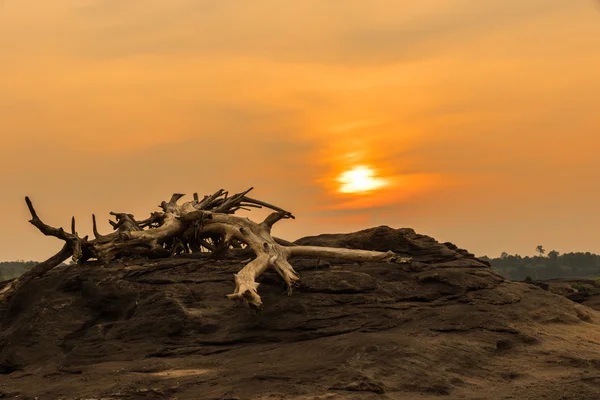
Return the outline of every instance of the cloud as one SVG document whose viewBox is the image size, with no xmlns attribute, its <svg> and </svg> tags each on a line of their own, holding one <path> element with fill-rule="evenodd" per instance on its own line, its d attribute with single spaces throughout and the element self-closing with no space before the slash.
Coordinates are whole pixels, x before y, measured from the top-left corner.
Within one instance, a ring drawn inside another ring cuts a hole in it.
<svg viewBox="0 0 600 400">
<path fill-rule="evenodd" d="M 379 0 L 369 2 L 350 0 L 342 2 L 308 0 L 291 4 L 273 0 L 265 0 L 254 2 L 180 0 L 167 2 L 152 0 L 122 1 L 95 1 L 86 7 L 77 7 L 69 18 L 63 22 L 77 29 L 79 34 L 73 38 L 73 51 L 80 56 L 96 59 L 111 59 L 141 55 L 176 55 L 222 57 L 241 56 L 261 58 L 291 63 L 316 63 L 354 65 L 393 63 L 438 57 L 490 33 L 569 6 L 564 0 L 530 0 L 526 2 L 514 0 L 494 0 L 483 3 L 477 0 L 435 1 L 431 0 L 419 2 Z"/>
</svg>

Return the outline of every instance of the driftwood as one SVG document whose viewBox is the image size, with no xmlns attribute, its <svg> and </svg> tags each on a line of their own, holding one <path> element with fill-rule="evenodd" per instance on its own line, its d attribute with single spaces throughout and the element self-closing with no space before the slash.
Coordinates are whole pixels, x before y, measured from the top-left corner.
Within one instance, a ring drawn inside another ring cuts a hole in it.
<svg viewBox="0 0 600 400">
<path fill-rule="evenodd" d="M 171 199 L 160 204 L 161 211 L 152 213 L 149 218 L 139 221 L 131 214 L 111 212 L 115 220 L 109 220 L 115 232 L 103 235 L 98 232 L 95 215 L 92 216 L 94 239 L 79 236 L 76 230 L 75 219 L 71 219 L 71 232 L 47 225 L 39 218 L 30 199 L 26 197 L 26 202 L 32 217 L 30 222 L 45 235 L 57 237 L 65 242 L 63 249 L 57 254 L 14 281 L 0 292 L 0 299 L 4 299 L 28 281 L 42 275 L 70 257 L 80 265 L 91 259 L 101 260 L 105 265 L 118 258 L 128 256 L 138 256 L 156 258 L 173 256 L 178 254 L 198 252 L 210 252 L 213 257 L 222 257 L 231 251 L 250 251 L 255 257 L 235 276 L 235 291 L 227 297 L 242 302 L 253 308 L 262 308 L 262 302 L 258 292 L 256 278 L 269 268 L 273 268 L 285 281 L 290 295 L 299 277 L 288 260 L 294 257 L 315 257 L 321 259 L 330 259 L 364 261 L 384 261 L 398 263 L 410 263 L 411 259 L 402 257 L 392 252 L 380 252 L 363 250 L 309 246 L 297 246 L 271 235 L 271 227 L 280 220 L 294 218 L 291 213 L 278 207 L 246 196 L 252 188 L 229 197 L 226 191 L 220 190 L 201 199 L 195 193 L 193 200 L 179 204 L 177 202 L 185 195 L 177 193 L 172 195 Z M 249 210 L 253 208 L 267 208 L 273 211 L 261 224 L 233 214 L 240 209 Z"/>
</svg>

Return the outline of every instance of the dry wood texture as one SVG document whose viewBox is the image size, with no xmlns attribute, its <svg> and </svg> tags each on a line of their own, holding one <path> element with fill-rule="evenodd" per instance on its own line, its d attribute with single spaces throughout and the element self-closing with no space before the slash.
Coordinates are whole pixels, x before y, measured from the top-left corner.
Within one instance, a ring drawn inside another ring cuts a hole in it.
<svg viewBox="0 0 600 400">
<path fill-rule="evenodd" d="M 107 265 L 115 259 L 127 256 L 137 256 L 154 258 L 173 256 L 179 254 L 205 251 L 216 257 L 222 257 L 233 249 L 251 250 L 255 256 L 235 277 L 235 291 L 227 297 L 242 302 L 253 308 L 262 308 L 262 302 L 258 292 L 256 278 L 269 268 L 274 269 L 286 283 L 289 295 L 300 278 L 288 260 L 293 257 L 315 257 L 321 259 L 336 259 L 360 261 L 386 261 L 396 263 L 410 263 L 411 259 L 402 257 L 392 252 L 380 252 L 352 249 L 309 246 L 297 246 L 271 235 L 271 227 L 280 220 L 294 218 L 291 213 L 281 208 L 247 196 L 251 189 L 229 196 L 228 192 L 220 190 L 201 199 L 195 193 L 192 201 L 177 204 L 184 194 L 174 193 L 169 201 L 163 201 L 159 206 L 162 211 L 154 212 L 145 220 L 136 220 L 132 214 L 111 212 L 115 220 L 110 222 L 115 232 L 103 235 L 98 232 L 95 216 L 92 216 L 94 239 L 79 236 L 76 230 L 74 217 L 71 223 L 71 232 L 45 224 L 38 216 L 30 199 L 26 198 L 27 205 L 32 216 L 31 223 L 47 236 L 53 236 L 65 241 L 65 246 L 58 254 L 15 281 L 0 294 L 4 298 L 28 280 L 42 275 L 69 257 L 80 265 L 91 259 L 97 259 Z M 266 208 L 274 211 L 259 224 L 246 218 L 233 215 L 240 209 L 249 210 L 253 208 Z"/>
</svg>

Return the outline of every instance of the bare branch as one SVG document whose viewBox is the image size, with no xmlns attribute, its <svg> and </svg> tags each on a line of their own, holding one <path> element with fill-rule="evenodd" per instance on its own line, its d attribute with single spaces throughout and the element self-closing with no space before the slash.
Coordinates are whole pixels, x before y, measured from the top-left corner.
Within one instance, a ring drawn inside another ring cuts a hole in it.
<svg viewBox="0 0 600 400">
<path fill-rule="evenodd" d="M 62 228 L 56 228 L 43 223 L 37 214 L 29 197 L 25 198 L 29 210 L 33 218 L 29 222 L 40 230 L 45 236 L 53 236 L 65 241 L 69 246 L 72 252 L 73 260 L 77 262 L 84 260 L 84 246 L 87 242 L 87 238 L 79 238 L 76 233 L 68 233 Z M 74 232 L 75 226 L 74 217 L 72 220 L 72 229 Z"/>
<path fill-rule="evenodd" d="M 413 262 L 411 258 L 404 258 L 391 251 L 386 252 L 382 252 L 366 250 L 353 249 L 337 248 L 314 246 L 294 246 L 289 248 L 289 250 L 291 257 L 314 257 L 338 260 L 363 261 L 380 261 L 404 264 Z"/>
<path fill-rule="evenodd" d="M 274 241 L 279 244 L 279 245 L 288 247 L 292 246 L 296 246 L 297 245 L 284 239 L 279 238 L 277 237 L 273 237 Z"/>
<path fill-rule="evenodd" d="M 26 197 L 25 199 L 30 212 L 32 216 L 32 218 L 29 222 L 41 231 L 44 235 L 49 236 L 53 236 L 66 241 L 73 239 L 74 235 L 66 233 L 63 228 L 55 228 L 51 226 L 47 225 L 41 221 L 36 212 L 29 197 Z"/>
<path fill-rule="evenodd" d="M 109 221 L 115 230 L 124 231 L 141 231 L 142 229 L 137 222 L 132 214 L 124 213 L 117 213 L 111 211 L 110 214 L 116 217 L 117 222 L 116 224 L 111 221 Z"/>
<path fill-rule="evenodd" d="M 45 261 L 38 264 L 3 288 L 0 292 L 0 301 L 6 301 L 24 285 L 28 282 L 34 279 L 42 276 L 49 271 L 59 265 L 70 257 L 72 256 L 72 249 L 66 242 L 62 249 L 56 254 Z"/>
<path fill-rule="evenodd" d="M 179 193 L 174 193 L 171 198 L 169 202 L 169 204 L 177 204 L 177 201 L 183 197 L 185 196 L 185 194 Z"/>
<path fill-rule="evenodd" d="M 282 212 L 290 215 L 290 218 L 295 219 L 295 217 L 289 212 L 281 208 L 262 201 L 251 198 L 245 196 L 243 201 L 257 205 L 259 205 L 270 209 L 276 211 Z"/>
<path fill-rule="evenodd" d="M 280 212 L 275 212 L 266 217 L 262 224 L 270 233 L 272 227 L 274 224 L 282 219 L 293 218 L 293 217 L 290 213 L 284 212 L 278 211 Z"/>
<path fill-rule="evenodd" d="M 98 232 L 96 219 L 95 214 L 92 214 L 93 229 L 93 233 L 95 237 L 96 238 L 100 238 L 103 236 Z"/>
<path fill-rule="evenodd" d="M 221 189 L 209 196 L 205 196 L 205 198 L 195 207 L 197 210 L 201 210 L 208 209 L 208 206 L 218 198 L 223 195 L 224 191 L 225 190 Z"/>
<path fill-rule="evenodd" d="M 221 205 L 217 207 L 212 211 L 216 213 L 231 213 L 228 211 L 232 208 L 237 206 L 243 199 L 245 195 L 254 189 L 252 187 L 241 193 L 236 194 L 233 196 L 225 200 Z"/>
</svg>

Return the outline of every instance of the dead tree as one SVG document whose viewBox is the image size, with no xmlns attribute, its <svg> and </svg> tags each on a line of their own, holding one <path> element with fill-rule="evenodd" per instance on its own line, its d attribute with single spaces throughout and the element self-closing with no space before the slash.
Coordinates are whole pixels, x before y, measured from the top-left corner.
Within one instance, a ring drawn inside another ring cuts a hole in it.
<svg viewBox="0 0 600 400">
<path fill-rule="evenodd" d="M 313 257 L 324 259 L 363 261 L 382 261 L 398 263 L 411 263 L 411 258 L 403 258 L 392 252 L 380 252 L 364 250 L 310 246 L 299 246 L 271 236 L 271 228 L 277 221 L 294 217 L 291 213 L 278 207 L 247 196 L 252 188 L 229 197 L 228 191 L 220 190 L 201 199 L 195 193 L 193 200 L 179 204 L 177 202 L 185 195 L 177 193 L 172 195 L 171 199 L 160 204 L 161 211 L 152 213 L 148 219 L 138 221 L 132 214 L 111 212 L 115 219 L 109 221 L 115 231 L 104 236 L 98 232 L 95 215 L 92 216 L 94 239 L 78 236 L 73 217 L 70 232 L 50 226 L 41 221 L 28 196 L 26 202 L 32 217 L 30 222 L 45 235 L 57 237 L 65 242 L 63 249 L 57 254 L 18 279 L 0 292 L 0 298 L 5 298 L 29 280 L 42 275 L 70 257 L 80 265 L 91 259 L 96 259 L 108 266 L 112 260 L 128 256 L 136 256 L 156 258 L 173 256 L 178 254 L 202 251 L 209 252 L 215 257 L 223 257 L 229 250 L 242 249 L 254 253 L 254 258 L 234 276 L 236 288 L 229 298 L 240 301 L 254 308 L 262 308 L 262 302 L 258 292 L 256 278 L 269 268 L 273 268 L 285 282 L 290 295 L 299 277 L 288 260 L 294 257 Z M 234 215 L 237 210 L 263 207 L 274 211 L 260 223 Z"/>
</svg>

